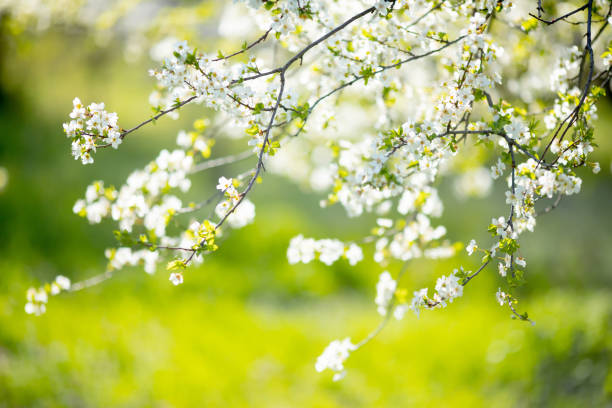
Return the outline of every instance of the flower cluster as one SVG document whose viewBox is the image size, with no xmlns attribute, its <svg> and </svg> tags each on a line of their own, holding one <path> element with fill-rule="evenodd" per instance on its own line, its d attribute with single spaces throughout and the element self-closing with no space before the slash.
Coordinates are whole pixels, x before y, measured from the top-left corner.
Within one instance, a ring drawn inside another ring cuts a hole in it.
<svg viewBox="0 0 612 408">
<path fill-rule="evenodd" d="M 347 245 L 339 240 L 329 239 L 316 240 L 311 238 L 304 238 L 302 234 L 291 239 L 287 253 L 287 257 L 290 264 L 303 263 L 308 263 L 316 259 L 329 266 L 342 257 L 346 258 L 350 265 L 354 265 L 363 259 L 363 253 L 361 248 L 357 245 L 353 243 Z"/>
<path fill-rule="evenodd" d="M 375 301 L 377 308 L 378 313 L 384 316 L 386 315 L 391 301 L 395 293 L 397 286 L 397 282 L 393 280 L 389 272 L 385 271 L 380 275 L 379 280 L 376 286 L 376 296 Z"/>
<path fill-rule="evenodd" d="M 26 296 L 27 302 L 25 306 L 25 312 L 28 314 L 40 315 L 45 313 L 49 295 L 56 295 L 63 291 L 67 291 L 70 290 L 71 284 L 70 279 L 59 274 L 53 282 L 37 289 L 32 287 L 28 289 Z"/>
<path fill-rule="evenodd" d="M 118 222 L 120 230 L 131 232 L 135 224 L 139 221 L 143 222 L 148 231 L 154 231 L 159 238 L 165 236 L 165 229 L 172 216 L 182 207 L 182 201 L 175 196 L 166 194 L 175 188 L 185 193 L 190 188 L 191 182 L 187 176 L 193 166 L 193 156 L 185 153 L 181 148 L 171 152 L 162 149 L 156 160 L 152 162 L 142 170 L 134 171 L 127 179 L 126 183 L 118 190 L 111 186 L 105 189 L 103 181 L 95 182 L 87 188 L 86 197 L 76 202 L 73 208 L 75 213 L 88 219 L 92 223 L 99 223 L 102 219 L 110 216 L 113 220 Z"/>
<path fill-rule="evenodd" d="M 151 99 L 156 102 L 154 109 L 161 113 L 173 111 L 186 103 L 192 101 L 224 113 L 238 126 L 242 127 L 252 138 L 249 144 L 253 146 L 256 153 L 264 147 L 267 154 L 273 154 L 272 145 L 264 144 L 264 132 L 260 130 L 269 122 L 273 108 L 280 97 L 277 84 L 271 83 L 264 86 L 247 80 L 251 77 L 256 77 L 266 70 L 254 58 L 245 63 L 230 64 L 227 59 L 221 56 L 215 58 L 211 55 L 198 53 L 188 46 L 186 42 L 179 42 L 175 46 L 172 54 L 165 59 L 161 69 L 151 70 L 149 74 L 155 78 L 163 91 Z M 289 91 L 282 98 L 290 106 L 296 104 Z M 279 114 L 277 120 L 287 119 Z"/>
<path fill-rule="evenodd" d="M 105 255 L 109 262 L 108 266 L 110 270 L 117 270 L 121 269 L 127 265 L 130 266 L 135 266 L 143 264 L 145 272 L 152 274 L 155 272 L 157 261 L 160 253 L 146 249 L 135 251 L 128 247 L 121 247 L 119 248 L 106 249 Z"/>
<path fill-rule="evenodd" d="M 508 295 L 499 288 L 498 287 L 498 291 L 496 293 L 496 299 L 500 306 L 504 306 L 505 302 L 506 304 L 506 299 Z"/>
<path fill-rule="evenodd" d="M 64 131 L 66 135 L 72 142 L 72 154 L 75 159 L 80 159 L 83 164 L 88 164 L 93 163 L 92 153 L 99 147 L 112 146 L 115 150 L 122 142 L 122 134 L 117 124 L 118 118 L 117 113 L 110 113 L 106 111 L 104 103 L 93 103 L 86 107 L 81 102 L 79 98 L 73 99 L 73 110 L 70 114 L 71 121 L 63 125 Z"/>
<path fill-rule="evenodd" d="M 215 224 L 207 220 L 201 223 L 192 219 L 182 231 L 168 230 L 171 221 L 182 215 L 196 212 L 210 202 L 185 204 L 176 194 L 187 192 L 191 186 L 189 175 L 199 170 L 198 165 L 208 169 L 207 161 L 197 162 L 210 156 L 212 143 L 202 132 L 207 127 L 203 121 L 199 120 L 194 123 L 195 132 L 180 131 L 176 141 L 180 148 L 172 151 L 163 149 L 156 159 L 140 170 L 136 170 L 129 175 L 125 184 L 118 189 L 112 186 L 106 187 L 103 181 L 97 181 L 88 186 L 84 199 L 77 200 L 73 208 L 75 213 L 88 219 L 90 223 L 99 223 L 107 217 L 118 223 L 116 233 L 120 247 L 106 250 L 109 270 L 118 270 L 128 266 L 143 266 L 146 273 L 153 273 L 164 256 L 163 251 L 179 251 L 185 256 L 170 263 L 169 270 L 181 269 L 190 263 L 201 263 L 203 253 L 216 250 L 215 238 L 219 232 Z M 240 228 L 252 222 L 255 215 L 255 207 L 251 201 L 241 196 L 236 189 L 241 183 L 240 179 L 220 178 L 218 188 L 226 199 L 219 201 L 215 208 L 219 220 L 227 219 L 227 224 L 234 228 Z M 176 285 L 183 282 L 182 271 L 171 272 L 170 280 Z"/>
<path fill-rule="evenodd" d="M 226 199 L 222 201 L 216 206 L 215 211 L 218 217 L 222 220 L 228 213 L 227 222 L 233 228 L 241 228 L 253 222 L 255 215 L 255 206 L 249 199 L 243 198 L 234 185 L 234 180 L 230 178 L 221 177 L 216 188 L 223 193 Z M 239 184 L 237 180 L 235 184 Z"/>
<path fill-rule="evenodd" d="M 458 276 L 459 272 L 464 273 L 462 269 L 460 270 L 455 269 L 452 274 L 438 278 L 435 287 L 435 292 L 432 297 L 428 297 L 428 289 L 426 288 L 414 292 L 414 295 L 410 303 L 409 308 L 418 316 L 421 309 L 426 309 L 443 308 L 447 306 L 447 302 L 452 303 L 454 299 L 463 295 L 463 286 L 459 277 Z"/>
<path fill-rule="evenodd" d="M 335 372 L 333 380 L 337 381 L 343 378 L 345 374 L 344 367 L 344 362 L 349 356 L 352 351 L 356 349 L 356 345 L 351 342 L 350 337 L 343 340 L 335 340 L 331 342 L 317 359 L 315 366 L 316 371 L 319 372 L 329 369 Z"/>
</svg>

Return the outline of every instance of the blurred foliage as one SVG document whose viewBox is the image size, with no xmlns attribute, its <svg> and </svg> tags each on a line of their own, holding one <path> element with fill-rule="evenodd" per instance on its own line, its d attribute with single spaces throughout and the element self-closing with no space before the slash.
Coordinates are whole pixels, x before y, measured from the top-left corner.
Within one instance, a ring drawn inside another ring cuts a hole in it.
<svg viewBox="0 0 612 408">
<path fill-rule="evenodd" d="M 113 244 L 112 225 L 91 226 L 71 213 L 72 205 L 92 179 L 103 179 L 118 186 L 132 169 L 146 164 L 161 147 L 172 147 L 177 130 L 207 113 L 190 106 L 177 123 L 166 119 L 129 137 L 119 150 L 100 152 L 95 166 L 84 167 L 71 159 L 61 127 L 76 94 L 86 101 L 105 101 L 110 110 L 119 112 L 123 124 L 136 123 L 150 114 L 146 102 L 152 84 L 143 61 L 127 64 L 113 43 L 101 49 L 80 33 L 51 30 L 43 36 L 9 36 L 0 24 L 0 165 L 8 169 L 9 181 L 0 198 L 0 407 L 108 406 L 331 407 L 425 406 L 544 407 L 610 406 L 612 402 L 612 250 L 612 219 L 607 215 L 612 199 L 611 156 L 612 108 L 602 105 L 599 132 L 601 175 L 585 177 L 582 195 L 562 201 L 558 209 L 539 220 L 537 231 L 521 243 L 528 261 L 528 286 L 523 289 L 521 306 L 538 322 L 535 327 L 511 320 L 507 311 L 496 304 L 493 294 L 500 283 L 492 268 L 467 287 L 463 298 L 443 311 L 434 311 L 391 324 L 377 339 L 349 359 L 347 378 L 334 384 L 329 375 L 314 372 L 314 361 L 330 340 L 343 337 L 362 338 L 380 322 L 373 303 L 375 282 L 382 269 L 369 260 L 353 268 L 342 262 L 329 268 L 319 264 L 289 266 L 284 258 L 288 240 L 298 232 L 315 237 L 334 236 L 350 240 L 369 227 L 364 219 L 347 219 L 339 208 L 318 209 L 318 199 L 284 180 L 270 175 L 252 192 L 258 210 L 255 224 L 227 235 L 220 250 L 199 268 L 187 271 L 185 285 L 171 288 L 164 270 L 150 277 L 141 270 L 125 270 L 108 282 L 88 290 L 51 299 L 48 313 L 40 318 L 27 317 L 23 310 L 26 288 L 62 274 L 76 281 L 96 274 L 105 268 L 103 249 Z M 449 180 L 441 186 L 447 208 L 441 222 L 446 225 L 453 240 L 485 239 L 487 224 L 504 206 L 502 194 L 468 202 L 455 199 Z M 409 290 L 432 285 L 436 277 L 460 264 L 473 268 L 478 261 L 461 256 L 444 262 L 413 262 L 403 283 Z M 194 179 L 194 195 L 213 188 L 218 172 L 213 171 Z M 219 156 L 241 148 L 233 142 L 222 140 L 213 152 Z"/>
</svg>

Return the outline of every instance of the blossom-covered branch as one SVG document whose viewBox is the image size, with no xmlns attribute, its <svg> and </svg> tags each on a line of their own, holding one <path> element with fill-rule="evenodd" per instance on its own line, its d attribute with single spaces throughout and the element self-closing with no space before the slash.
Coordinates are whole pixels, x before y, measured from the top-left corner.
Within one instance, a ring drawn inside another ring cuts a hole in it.
<svg viewBox="0 0 612 408">
<path fill-rule="evenodd" d="M 520 314 L 515 289 L 525 283 L 526 253 L 519 240 L 522 234 L 536 230 L 536 218 L 557 208 L 562 197 L 579 193 L 582 183 L 580 172 L 585 168 L 597 173 L 600 165 L 588 157 L 594 148 L 596 105 L 612 78 L 612 45 L 601 41 L 610 24 L 612 5 L 602 0 L 589 0 L 579 7 L 568 1 L 557 2 L 554 10 L 545 10 L 540 1 L 478 0 L 444 1 L 418 0 L 357 0 L 349 3 L 326 0 L 246 0 L 249 12 L 263 34 L 234 53 L 201 53 L 183 41 L 176 44 L 159 68 L 149 71 L 158 84 L 150 99 L 156 115 L 127 130 L 120 128 L 117 114 L 107 112 L 103 103 L 85 106 L 75 98 L 70 121 L 64 125 L 75 158 L 90 164 L 97 148 L 119 146 L 125 136 L 166 115 L 173 116 L 189 102 L 228 125 L 212 132 L 203 118 L 178 134 L 175 150 L 164 150 L 144 168 L 133 172 L 119 189 L 95 181 L 72 209 L 93 224 L 109 218 L 116 222 L 118 246 L 105 251 L 110 265 L 106 273 L 72 285 L 72 291 L 102 282 L 124 266 L 141 266 L 151 274 L 164 259 L 173 285 L 183 283 L 185 270 L 216 251 L 227 226 L 238 229 L 254 221 L 256 207 L 247 197 L 266 171 L 282 174 L 304 186 L 325 194 L 320 206 L 342 205 L 350 218 L 375 212 L 376 224 L 363 235 L 347 241 L 331 237 L 307 238 L 300 234 L 291 240 L 286 254 L 290 264 L 318 261 L 328 265 L 343 259 L 353 266 L 364 259 L 364 246 L 372 245 L 375 260 L 383 269 L 400 262 L 405 265 L 395 280 L 388 271 L 380 274 L 374 303 L 384 319 L 370 335 L 354 345 L 349 338 L 332 342 L 315 363 L 317 371 L 332 370 L 337 380 L 344 375 L 344 363 L 349 355 L 376 337 L 393 317 L 401 320 L 409 309 L 416 313 L 445 307 L 463 295 L 463 287 L 496 264 L 500 286 L 494 298 L 516 318 L 531 322 L 526 312 Z M 467 254 L 481 253 L 481 263 L 467 271 L 460 267 L 437 279 L 432 295 L 426 287 L 415 291 L 398 286 L 410 260 L 424 258 L 431 260 L 456 257 L 467 238 L 453 242 L 447 229 L 435 221 L 445 209 L 436 185 L 443 176 L 452 179 L 460 197 L 489 194 L 495 179 L 504 185 L 506 208 L 503 216 L 494 213 L 489 224 L 482 227 L 492 238 L 486 245 L 469 239 Z M 254 157 L 251 169 L 239 175 L 219 178 L 215 191 L 204 195 L 198 202 L 183 203 L 180 195 L 191 189 L 191 174 L 232 164 Z M 54 285 L 28 291 L 28 313 L 43 313 L 49 295 L 70 287 L 59 276 Z M 225 137 L 246 138 L 249 150 L 211 159 L 215 142 Z M 266 47 L 284 48 L 285 62 L 277 65 Z M 581 15 L 585 22 L 564 24 Z"/>
</svg>

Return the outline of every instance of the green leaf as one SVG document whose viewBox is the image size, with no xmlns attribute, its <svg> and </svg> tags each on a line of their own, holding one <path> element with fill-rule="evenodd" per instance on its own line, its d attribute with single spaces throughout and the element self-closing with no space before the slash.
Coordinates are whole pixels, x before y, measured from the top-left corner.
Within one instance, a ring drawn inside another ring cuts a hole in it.
<svg viewBox="0 0 612 408">
<path fill-rule="evenodd" d="M 364 80 L 365 85 L 367 85 L 370 78 L 374 76 L 376 74 L 371 66 L 364 66 L 366 67 L 362 67 L 359 73 L 363 78 Z"/>
<path fill-rule="evenodd" d="M 519 243 L 515 240 L 511 238 L 504 238 L 504 239 L 500 241 L 499 247 L 500 251 L 511 255 L 515 253 L 518 249 L 520 247 Z"/>
<path fill-rule="evenodd" d="M 131 247 L 135 246 L 138 242 L 126 231 L 115 230 L 113 233 L 114 233 L 116 239 L 120 245 L 120 246 Z"/>
<path fill-rule="evenodd" d="M 186 262 L 184 260 L 180 259 L 175 259 L 177 260 L 170 261 L 167 265 L 167 270 L 183 270 L 187 268 Z"/>
</svg>

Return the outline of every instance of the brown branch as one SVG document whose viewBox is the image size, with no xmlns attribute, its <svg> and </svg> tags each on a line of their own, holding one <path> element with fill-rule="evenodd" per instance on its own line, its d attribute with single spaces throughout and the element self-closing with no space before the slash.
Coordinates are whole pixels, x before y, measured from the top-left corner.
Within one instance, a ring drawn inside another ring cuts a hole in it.
<svg viewBox="0 0 612 408">
<path fill-rule="evenodd" d="M 227 56 L 220 58 L 213 59 L 212 61 L 215 62 L 223 60 L 227 60 L 233 57 L 243 53 L 249 50 L 258 44 L 265 41 L 266 40 L 269 33 L 271 32 L 272 28 L 270 28 L 260 37 L 247 46 L 238 51 L 235 52 Z"/>
<path fill-rule="evenodd" d="M 561 135 L 559 141 L 562 141 L 566 134 L 576 121 L 580 113 L 580 110 L 584 104 L 592 82 L 595 67 L 594 64 L 594 55 L 592 47 L 592 35 L 591 31 L 592 27 L 592 16 L 593 0 L 589 0 L 587 4 L 585 5 L 587 9 L 587 30 L 586 34 L 587 42 L 585 47 L 586 51 L 585 55 L 588 55 L 590 60 L 589 67 L 589 71 L 586 82 L 579 101 L 577 105 L 573 110 L 561 123 L 555 132 L 553 136 L 545 148 L 538 163 L 538 167 L 544 159 L 545 155 L 565 125 L 565 129 Z"/>
<path fill-rule="evenodd" d="M 531 13 L 529 13 L 530 16 L 548 25 L 551 25 L 557 23 L 557 22 L 562 20 L 590 7 L 591 7 L 592 1 L 588 1 L 590 2 L 574 10 L 552 20 L 546 20 L 541 18 L 541 13 L 537 16 Z"/>
<path fill-rule="evenodd" d="M 131 128 L 127 130 L 123 130 L 120 135 L 120 138 L 123 139 L 129 134 L 139 129 L 147 124 L 155 121 L 161 117 L 180 108 L 185 105 L 191 102 L 198 97 L 195 95 L 181 102 L 175 103 L 171 108 L 162 111 L 150 118 Z M 106 144 L 96 146 L 96 148 L 105 148 L 111 146 L 111 142 Z"/>
</svg>

